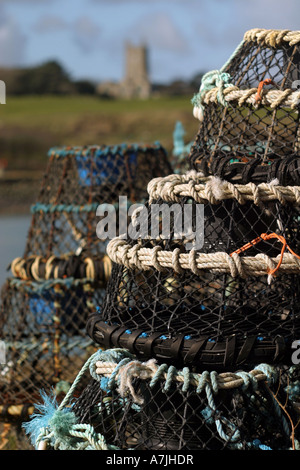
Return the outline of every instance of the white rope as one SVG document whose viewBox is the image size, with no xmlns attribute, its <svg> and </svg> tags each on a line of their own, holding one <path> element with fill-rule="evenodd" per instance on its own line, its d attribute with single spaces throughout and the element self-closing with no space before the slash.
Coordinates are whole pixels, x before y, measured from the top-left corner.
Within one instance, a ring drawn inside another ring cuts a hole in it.
<svg viewBox="0 0 300 470">
<path fill-rule="evenodd" d="M 257 185 L 253 183 L 241 184 L 234 184 L 230 182 L 221 180 L 219 177 L 211 176 L 205 177 L 194 174 L 186 175 L 173 174 L 165 177 L 155 178 L 149 182 L 148 187 L 149 199 L 150 203 L 161 198 L 166 202 L 180 202 L 182 197 L 189 197 L 198 203 L 207 203 L 216 204 L 227 199 L 236 199 L 240 205 L 248 201 L 253 201 L 256 206 L 264 202 L 277 200 L 283 204 L 290 203 L 288 204 L 300 205 L 300 186 L 280 186 L 273 183 L 261 183 Z"/>
<path fill-rule="evenodd" d="M 136 394 L 132 384 L 133 379 L 137 377 L 142 380 L 148 380 L 153 378 L 157 373 L 159 368 L 154 359 L 149 360 L 149 361 L 142 363 L 140 361 L 134 360 L 121 367 L 116 374 L 115 381 L 119 383 L 118 390 L 122 397 L 130 393 L 136 403 L 142 403 L 142 398 Z M 216 374 L 217 385 L 218 389 L 230 389 L 239 387 L 245 385 L 245 380 L 242 374 L 231 372 L 225 372 Z M 97 361 L 95 365 L 95 371 L 97 375 L 108 377 L 113 373 L 116 367 L 116 363 L 112 362 Z M 267 380 L 267 375 L 259 369 L 253 369 L 246 375 L 254 378 L 258 382 Z M 202 373 L 190 373 L 189 381 L 191 385 L 198 386 L 199 383 L 202 377 Z M 176 370 L 172 379 L 182 384 L 185 380 L 184 374 L 180 371 Z M 167 372 L 162 372 L 161 376 L 163 379 L 167 379 Z"/>
<path fill-rule="evenodd" d="M 225 273 L 229 274 L 234 278 L 238 276 L 245 278 L 252 276 L 263 276 L 267 274 L 277 266 L 280 260 L 280 254 L 276 257 L 272 258 L 264 254 L 258 254 L 252 257 L 240 256 L 235 253 L 231 256 L 225 252 L 207 253 L 196 252 L 192 250 L 188 253 L 182 253 L 178 250 L 170 251 L 163 250 L 162 247 L 146 248 L 136 245 L 133 247 L 117 237 L 110 241 L 107 247 L 107 253 L 113 262 L 125 266 L 130 269 L 135 268 L 146 270 L 153 268 L 160 271 L 172 268 L 176 273 L 182 270 L 190 270 L 194 273 L 199 275 L 202 270 L 220 274 Z M 300 260 L 290 253 L 285 253 L 277 273 L 284 274 L 299 273 L 300 269 Z"/>
<path fill-rule="evenodd" d="M 240 107 L 246 104 L 256 107 L 262 106 L 268 106 L 272 109 L 282 106 L 288 107 L 294 109 L 298 106 L 300 98 L 300 91 L 291 89 L 282 90 L 274 89 L 262 89 L 260 96 L 261 98 L 258 103 L 256 96 L 259 88 L 241 89 L 237 86 L 231 85 L 223 90 L 224 99 L 227 103 L 236 102 Z M 219 90 L 217 86 L 203 93 L 203 103 L 207 104 L 212 103 L 219 103 L 218 96 Z M 193 111 L 196 118 L 195 114 L 197 111 Z"/>
<path fill-rule="evenodd" d="M 255 28 L 248 31 L 244 34 L 244 41 L 249 42 L 265 43 L 268 46 L 275 48 L 283 44 L 282 43 L 286 42 L 290 46 L 294 45 L 300 42 L 300 31 L 283 30 L 267 29 L 263 29 Z"/>
</svg>

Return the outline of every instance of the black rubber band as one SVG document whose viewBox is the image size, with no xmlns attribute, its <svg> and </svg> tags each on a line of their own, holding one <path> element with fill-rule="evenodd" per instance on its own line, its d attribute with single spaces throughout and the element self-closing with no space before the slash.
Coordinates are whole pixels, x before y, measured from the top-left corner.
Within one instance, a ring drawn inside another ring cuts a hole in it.
<svg viewBox="0 0 300 470">
<path fill-rule="evenodd" d="M 155 333 L 150 336 L 147 338 L 143 348 L 143 352 L 145 356 L 150 357 L 152 354 L 153 346 L 154 341 L 162 335 L 161 331 L 160 333 Z"/>
<path fill-rule="evenodd" d="M 236 336 L 232 336 L 226 339 L 225 355 L 224 356 L 224 363 L 223 361 L 224 366 L 231 365 L 233 362 L 235 352 L 236 340 Z"/>
<path fill-rule="evenodd" d="M 251 353 L 253 347 L 256 340 L 256 336 L 252 336 L 247 338 L 241 348 L 237 358 L 236 362 L 238 365 L 244 363 L 247 359 Z"/>
<path fill-rule="evenodd" d="M 194 341 L 194 342 L 187 353 L 184 358 L 184 360 L 187 364 L 191 364 L 197 361 L 200 354 L 200 353 L 204 347 L 209 338 L 206 336 L 207 337 L 200 338 Z"/>
<path fill-rule="evenodd" d="M 128 328 L 119 326 L 119 328 L 113 331 L 113 332 L 110 336 L 110 344 L 112 344 L 115 346 L 120 346 L 119 342 L 120 338 L 125 332 Z"/>
<path fill-rule="evenodd" d="M 274 341 L 276 346 L 274 358 L 274 361 L 278 361 L 282 359 L 284 354 L 286 350 L 286 347 L 284 339 L 282 336 L 277 336 Z"/>
<path fill-rule="evenodd" d="M 136 330 L 129 335 L 128 334 L 128 338 L 126 338 L 127 343 L 126 344 L 128 349 L 133 352 L 135 353 L 135 345 L 136 341 L 138 338 L 143 332 L 143 330 L 139 329 L 137 330 Z"/>
<path fill-rule="evenodd" d="M 184 335 L 178 335 L 172 342 L 171 346 L 170 347 L 170 355 L 172 359 L 178 359 L 180 350 L 182 346 L 184 339 Z"/>
</svg>

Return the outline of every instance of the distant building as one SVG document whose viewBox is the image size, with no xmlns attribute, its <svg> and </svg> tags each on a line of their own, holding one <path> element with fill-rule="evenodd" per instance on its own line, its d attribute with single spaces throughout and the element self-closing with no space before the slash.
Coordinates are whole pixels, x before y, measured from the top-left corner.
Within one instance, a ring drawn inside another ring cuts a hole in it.
<svg viewBox="0 0 300 470">
<path fill-rule="evenodd" d="M 125 74 L 124 79 L 120 82 L 103 82 L 98 85 L 97 90 L 98 94 L 127 99 L 136 98 L 147 99 L 151 94 L 151 84 L 149 79 L 148 56 L 148 51 L 146 46 L 134 46 L 130 44 L 126 44 L 126 48 L 125 55 L 126 59 L 125 68 Z"/>
</svg>

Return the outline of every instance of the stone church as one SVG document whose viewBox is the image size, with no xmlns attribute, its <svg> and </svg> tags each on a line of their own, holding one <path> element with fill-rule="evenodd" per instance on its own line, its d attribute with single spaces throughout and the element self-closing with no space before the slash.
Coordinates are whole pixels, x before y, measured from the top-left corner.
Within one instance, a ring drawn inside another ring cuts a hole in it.
<svg viewBox="0 0 300 470">
<path fill-rule="evenodd" d="M 125 74 L 123 80 L 119 82 L 103 82 L 98 85 L 97 90 L 98 94 L 127 99 L 136 98 L 147 99 L 151 94 L 151 85 L 149 77 L 148 58 L 148 51 L 146 46 L 134 46 L 128 43 L 127 42 L 125 51 L 126 57 Z"/>
</svg>

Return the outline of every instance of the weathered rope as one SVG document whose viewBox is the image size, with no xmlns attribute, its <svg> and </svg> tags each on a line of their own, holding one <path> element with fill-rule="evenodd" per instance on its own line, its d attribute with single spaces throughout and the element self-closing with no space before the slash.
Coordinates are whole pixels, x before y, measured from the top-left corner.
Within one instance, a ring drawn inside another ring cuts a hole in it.
<svg viewBox="0 0 300 470">
<path fill-rule="evenodd" d="M 207 73 L 203 76 L 199 92 L 195 94 L 192 100 L 193 107 L 193 114 L 199 121 L 203 121 L 204 116 L 203 112 L 205 103 L 213 102 L 218 103 L 226 107 L 229 102 L 238 102 L 239 107 L 248 104 L 257 107 L 261 104 L 265 106 L 269 106 L 273 109 L 282 106 L 287 106 L 293 109 L 297 106 L 300 96 L 298 91 L 289 90 L 274 90 L 264 91 L 259 100 L 256 99 L 259 88 L 254 88 L 246 90 L 242 90 L 230 83 L 231 79 L 230 75 L 226 72 L 227 67 L 246 42 L 256 42 L 259 44 L 264 44 L 268 47 L 279 48 L 284 42 L 291 46 L 297 44 L 300 40 L 300 31 L 278 30 L 253 29 L 246 32 L 242 41 L 220 70 L 214 70 Z"/>
<path fill-rule="evenodd" d="M 255 107 L 262 105 L 273 109 L 284 106 L 292 109 L 296 109 L 299 103 L 300 97 L 300 92 L 292 89 L 278 90 L 279 89 L 261 90 L 260 99 L 258 102 L 257 95 L 261 88 L 241 89 L 235 85 L 230 85 L 222 91 L 222 99 L 220 99 L 220 91 L 218 87 L 215 87 L 207 91 L 201 95 L 201 100 L 198 104 L 195 98 L 194 103 L 195 107 L 205 104 L 214 103 L 220 103 L 226 107 L 229 103 L 236 103 L 240 108 L 246 104 Z M 197 117 L 197 110 L 194 110 L 194 116 Z"/>
<path fill-rule="evenodd" d="M 57 295 L 65 295 L 65 290 L 69 289 L 72 287 L 77 287 L 81 286 L 86 291 L 93 291 L 93 283 L 92 279 L 85 278 L 77 279 L 70 277 L 68 278 L 51 279 L 40 282 L 30 280 L 26 280 L 14 278 L 8 278 L 7 282 L 11 286 L 21 291 L 32 293 L 41 294 L 46 291 L 53 288 Z"/>
<path fill-rule="evenodd" d="M 71 270 L 75 276 L 75 270 L 78 275 L 76 277 L 101 280 L 105 280 L 109 277 L 111 269 L 111 260 L 105 255 L 92 258 L 91 257 L 75 256 L 73 253 L 60 256 L 53 255 L 47 258 L 40 256 L 30 256 L 25 258 L 19 257 L 15 258 L 11 263 L 10 268 L 14 277 L 25 280 L 43 281 L 46 280 L 63 278 L 64 276 L 72 277 L 74 276 L 69 274 Z"/>
<path fill-rule="evenodd" d="M 181 253 L 177 250 L 171 251 L 167 251 L 162 249 L 146 248 L 136 245 L 133 247 L 127 243 L 124 239 L 117 237 L 110 241 L 107 247 L 107 253 L 113 262 L 131 268 L 136 268 L 146 270 L 153 268 L 159 271 L 168 269 L 172 269 L 176 272 L 181 272 L 182 269 L 189 270 L 199 275 L 202 270 L 208 270 L 214 273 L 229 273 L 234 279 L 238 276 L 245 278 L 252 276 L 262 276 L 276 271 L 281 274 L 299 273 L 300 269 L 300 261 L 292 254 L 288 253 L 272 258 L 262 253 L 260 253 L 253 257 L 239 256 L 238 252 L 231 255 L 224 252 L 208 253 L 202 253 L 192 250 L 188 253 Z"/>
<path fill-rule="evenodd" d="M 112 388 L 118 384 L 118 390 L 123 397 L 130 395 L 136 403 L 143 404 L 143 399 L 134 392 L 133 383 L 134 378 L 138 378 L 141 380 L 150 380 L 150 386 L 153 387 L 160 379 L 165 381 L 165 390 L 169 390 L 171 385 L 174 381 L 181 383 L 183 391 L 187 391 L 191 387 L 195 387 L 197 393 L 203 392 L 208 384 L 215 395 L 220 390 L 227 390 L 242 387 L 245 391 L 250 385 L 257 389 L 258 383 L 262 381 L 266 381 L 271 382 L 275 380 L 275 371 L 269 365 L 262 365 L 263 371 L 261 371 L 259 366 L 249 372 L 239 372 L 235 373 L 231 372 L 218 373 L 214 371 L 210 372 L 194 373 L 187 368 L 178 371 L 174 366 L 167 366 L 167 364 L 157 365 L 153 359 L 143 363 L 137 360 L 129 360 L 119 368 L 115 374 L 116 367 L 116 363 L 102 360 L 96 360 L 94 364 L 95 369 L 92 377 L 98 376 L 97 380 L 101 381 L 101 376 L 110 377 L 114 374 L 114 381 L 110 383 Z"/>
<path fill-rule="evenodd" d="M 96 432 L 90 424 L 78 423 L 76 417 L 72 411 L 71 403 L 72 403 L 75 391 L 88 370 L 92 367 L 95 362 L 104 351 L 100 350 L 93 354 L 82 367 L 61 403 L 57 405 L 56 400 L 44 394 L 41 394 L 44 399 L 44 404 L 35 405 L 37 409 L 43 413 L 37 414 L 35 413 L 31 416 L 32 422 L 22 424 L 26 432 L 31 435 L 31 439 L 36 448 L 40 450 L 46 450 L 48 445 L 57 450 L 115 450 L 120 449 L 113 445 L 108 444 L 104 436 Z M 125 350 L 120 350 L 117 349 L 106 352 L 107 359 L 115 361 L 115 369 L 119 361 L 122 364 L 133 356 Z"/>
<path fill-rule="evenodd" d="M 282 44 L 286 43 L 290 46 L 300 43 L 300 31 L 293 31 L 286 29 L 287 30 L 265 29 L 254 28 L 244 33 L 244 42 L 256 42 L 260 44 L 264 44 L 270 47 L 279 48 Z"/>
<path fill-rule="evenodd" d="M 64 158 L 71 155 L 72 156 L 86 157 L 90 156 L 97 157 L 103 157 L 107 155 L 112 155 L 121 154 L 132 151 L 139 152 L 147 152 L 156 149 L 162 149 L 160 142 L 155 142 L 151 145 L 135 144 L 128 144 L 124 143 L 116 145 L 106 146 L 105 145 L 99 146 L 76 146 L 54 147 L 49 150 L 48 155 L 50 157 L 60 158 Z"/>
<path fill-rule="evenodd" d="M 69 204 L 46 204 L 38 202 L 30 207 L 31 213 L 45 213 L 64 212 L 69 213 L 73 212 L 77 213 L 86 212 L 95 212 L 100 203 L 94 203 L 81 205 Z"/>
<path fill-rule="evenodd" d="M 193 199 L 198 203 L 206 203 L 217 204 L 226 199 L 236 199 L 240 205 L 252 200 L 256 206 L 265 202 L 278 200 L 282 204 L 289 204 L 300 205 L 300 186 L 280 186 L 276 184 L 276 181 L 268 183 L 261 183 L 257 185 L 253 183 L 241 184 L 234 184 L 228 181 L 221 180 L 219 177 L 212 176 L 204 177 L 200 174 L 189 172 L 189 173 L 180 175 L 174 174 L 164 177 L 155 178 L 150 181 L 147 188 L 149 195 L 149 203 L 160 198 L 167 202 L 180 202 L 182 197 L 188 197 Z"/>
</svg>

